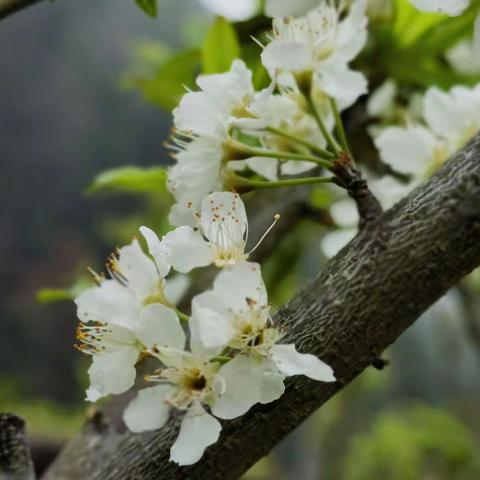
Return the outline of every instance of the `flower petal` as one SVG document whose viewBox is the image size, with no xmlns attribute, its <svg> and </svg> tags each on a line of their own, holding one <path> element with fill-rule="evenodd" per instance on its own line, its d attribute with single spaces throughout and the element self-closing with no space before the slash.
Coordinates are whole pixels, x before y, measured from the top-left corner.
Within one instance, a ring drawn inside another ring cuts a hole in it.
<svg viewBox="0 0 480 480">
<path fill-rule="evenodd" d="M 211 249 L 199 233 L 189 226 L 181 226 L 166 234 L 162 240 L 165 245 L 168 253 L 167 255 L 168 261 L 176 271 L 183 273 L 187 273 L 195 268 L 207 266 L 212 263 L 213 257 Z"/>
<path fill-rule="evenodd" d="M 126 347 L 111 353 L 93 355 L 92 363 L 88 371 L 90 379 L 90 387 L 87 393 L 87 397 L 96 399 L 111 394 L 119 394 L 124 392 L 133 386 L 136 375 L 135 365 L 139 356 L 139 351 L 133 347 Z"/>
<path fill-rule="evenodd" d="M 135 238 L 130 245 L 121 248 L 119 251 L 118 265 L 121 272 L 128 280 L 128 288 L 133 290 L 140 299 L 147 296 L 155 289 L 158 283 L 158 274 L 154 264 L 148 256 L 142 250 L 138 241 Z"/>
<path fill-rule="evenodd" d="M 153 258 L 157 267 L 158 273 L 161 277 L 165 277 L 169 274 L 170 266 L 167 261 L 167 254 L 165 245 L 162 243 L 154 231 L 149 228 L 145 226 L 141 226 L 139 230 L 145 239 L 147 243 L 148 249 L 150 254 Z"/>
<path fill-rule="evenodd" d="M 281 372 L 287 376 L 300 375 L 304 375 L 315 380 L 327 382 L 332 382 L 336 381 L 332 368 L 315 356 L 311 354 L 303 354 L 298 352 L 292 343 L 287 345 L 274 345 L 272 348 L 272 358 Z"/>
<path fill-rule="evenodd" d="M 244 205 L 238 194 L 229 192 L 217 192 L 209 195 L 202 201 L 201 216 L 201 225 L 203 233 L 208 240 L 215 245 L 227 250 L 241 245 L 244 241 L 244 237 L 246 233 L 248 222 Z"/>
<path fill-rule="evenodd" d="M 266 307 L 268 304 L 268 298 L 266 289 L 263 281 L 259 264 L 250 262 L 240 262 L 231 268 L 222 270 L 217 276 L 214 282 L 214 291 L 218 301 L 221 299 L 222 304 L 236 313 L 246 309 L 249 301 L 254 301 L 260 307 Z"/>
<path fill-rule="evenodd" d="M 164 293 L 167 300 L 171 305 L 178 305 L 190 287 L 191 283 L 189 276 L 184 274 L 176 274 L 176 275 L 169 277 L 166 282 L 164 288 Z"/>
<path fill-rule="evenodd" d="M 278 160 L 274 158 L 254 157 L 246 159 L 246 163 L 252 171 L 267 179 L 267 180 L 274 181 L 278 179 Z"/>
<path fill-rule="evenodd" d="M 157 303 L 146 306 L 142 312 L 135 330 L 138 338 L 148 349 L 155 345 L 159 347 L 175 348 L 182 350 L 185 346 L 186 336 L 176 313 L 171 309 L 162 304 Z"/>
<path fill-rule="evenodd" d="M 160 385 L 154 387 L 146 388 L 139 391 L 136 398 L 132 400 L 123 413 L 123 419 L 130 431 L 137 433 L 145 431 L 154 430 L 158 429 L 164 426 L 168 419 L 170 411 L 170 407 L 165 400 L 168 395 L 174 391 L 174 387 L 167 385 Z"/>
<path fill-rule="evenodd" d="M 235 333 L 235 330 L 231 321 L 232 314 L 229 310 L 227 306 L 223 304 L 221 296 L 212 291 L 208 291 L 194 297 L 192 301 L 192 313 L 190 322 L 193 327 L 193 331 L 198 335 L 198 339 L 203 346 L 207 348 L 222 347 L 227 345 L 232 339 Z"/>
<path fill-rule="evenodd" d="M 77 307 L 77 315 L 80 320 L 84 322 L 92 321 L 119 325 L 131 329 L 138 317 L 141 306 L 132 291 L 115 280 L 104 280 L 99 286 L 87 289 L 78 296 L 75 300 Z"/>
<path fill-rule="evenodd" d="M 185 416 L 181 424 L 179 435 L 172 447 L 170 451 L 170 460 L 175 462 L 180 465 L 190 465 L 197 462 L 202 456 L 206 448 L 216 442 L 220 434 L 221 428 L 220 422 L 203 410 L 203 413 L 191 415 L 190 412 Z"/>
</svg>

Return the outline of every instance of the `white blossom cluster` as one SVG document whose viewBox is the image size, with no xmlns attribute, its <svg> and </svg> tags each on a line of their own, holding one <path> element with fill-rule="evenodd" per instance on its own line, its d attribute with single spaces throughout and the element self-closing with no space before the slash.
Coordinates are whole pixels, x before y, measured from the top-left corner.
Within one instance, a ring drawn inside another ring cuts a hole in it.
<svg viewBox="0 0 480 480">
<path fill-rule="evenodd" d="M 139 432 L 163 428 L 173 409 L 181 413 L 181 429 L 171 449 L 171 460 L 185 466 L 199 461 L 205 449 L 218 440 L 222 426 L 218 419 L 230 419 L 243 415 L 255 404 L 272 402 L 284 394 L 284 378 L 298 374 L 323 382 L 335 382 L 333 369 L 312 354 L 298 352 L 294 344 L 283 343 L 285 332 L 273 321 L 259 264 L 248 261 L 256 245 L 247 250 L 248 224 L 244 203 L 237 193 L 297 181 L 297 176 L 308 171 L 325 171 L 326 177 L 311 177 L 311 183 L 333 178 L 328 167 L 349 147 L 342 143 L 339 112 L 351 106 L 368 88 L 364 75 L 349 66 L 367 42 L 367 0 L 348 2 L 298 2 L 296 11 L 287 11 L 294 1 L 267 0 L 266 9 L 275 17 L 267 45 L 261 45 L 261 60 L 272 81 L 266 89 L 255 91 L 251 72 L 241 59 L 234 60 L 228 72 L 197 77 L 198 91 L 187 91 L 174 111 L 173 145 L 175 164 L 168 170 L 168 188 L 175 200 L 168 219 L 175 228 L 161 238 L 146 226 L 140 228 L 148 254 L 136 239 L 113 254 L 107 262 L 107 275 L 93 273 L 97 285 L 81 293 L 76 300 L 80 324 L 77 331 L 78 349 L 92 357 L 86 400 L 93 401 L 131 389 L 137 380 L 136 364 L 147 356 L 158 364 L 144 379 L 153 385 L 141 389 L 123 413 L 129 430 Z M 433 87 L 424 95 L 422 118 L 405 126 L 395 126 L 379 129 L 375 141 L 383 161 L 399 172 L 408 175 L 411 181 L 404 185 L 391 178 L 371 182 L 372 190 L 381 197 L 386 190 L 398 198 L 441 164 L 480 129 L 480 88 L 455 87 L 448 94 Z M 209 265 L 219 269 L 211 289 L 193 297 L 189 317 L 176 307 L 176 283 L 178 276 Z M 246 18 L 258 8 L 258 2 L 205 2 L 238 20 Z M 354 236 L 355 228 L 351 205 L 333 207 L 332 214 L 345 229 L 332 235 Z M 414 2 L 419 8 L 441 10 L 454 15 L 469 2 Z M 381 111 L 383 102 L 392 95 L 392 88 L 378 97 L 372 111 Z"/>
<path fill-rule="evenodd" d="M 285 377 L 300 374 L 324 382 L 336 381 L 332 369 L 314 355 L 297 352 L 295 345 L 282 342 L 285 333 L 272 319 L 266 290 L 259 265 L 248 261 L 252 248 L 247 251 L 248 225 L 244 203 L 231 187 L 249 187 L 252 174 L 262 178 L 261 184 L 279 182 L 286 176 L 299 174 L 317 167 L 326 169 L 335 156 L 325 148 L 331 142 L 335 111 L 332 102 L 342 108 L 349 106 L 366 90 L 366 81 L 362 74 L 350 70 L 349 63 L 366 43 L 365 1 L 359 0 L 350 10 L 338 9 L 329 3 L 323 3 L 304 17 L 295 19 L 275 18 L 270 42 L 263 47 L 262 60 L 271 77 L 271 86 L 255 92 L 251 72 L 242 60 L 234 60 L 228 72 L 197 77 L 198 91 L 187 91 L 174 112 L 174 132 L 172 146 L 176 163 L 168 170 L 168 187 L 176 201 L 168 218 L 176 228 L 160 238 L 147 227 L 139 228 L 149 252 L 145 253 L 137 239 L 108 258 L 107 275 L 93 273 L 97 284 L 75 298 L 80 322 L 77 332 L 78 349 L 92 356 L 86 400 L 94 401 L 111 394 L 121 394 L 134 386 L 137 377 L 136 364 L 145 357 L 156 359 L 159 367 L 144 378 L 154 386 L 142 389 L 124 412 L 125 423 L 133 433 L 157 429 L 165 425 L 173 408 L 183 414 L 179 435 L 171 450 L 171 459 L 182 465 L 196 463 L 206 448 L 218 439 L 221 428 L 220 419 L 231 419 L 246 413 L 254 404 L 272 402 L 283 394 Z M 179 311 L 175 305 L 175 277 L 208 265 L 220 269 L 210 290 L 197 295 L 192 300 L 190 317 Z"/>
</svg>

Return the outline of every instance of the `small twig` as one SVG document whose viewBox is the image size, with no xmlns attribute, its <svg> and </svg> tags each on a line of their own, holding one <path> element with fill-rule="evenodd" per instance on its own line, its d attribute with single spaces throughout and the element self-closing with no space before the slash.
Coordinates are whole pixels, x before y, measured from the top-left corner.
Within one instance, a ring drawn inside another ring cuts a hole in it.
<svg viewBox="0 0 480 480">
<path fill-rule="evenodd" d="M 381 215 L 383 211 L 379 201 L 369 189 L 366 181 L 362 176 L 360 171 L 355 165 L 351 156 L 346 152 L 342 152 L 337 160 L 333 164 L 330 169 L 334 173 L 335 177 L 333 181 L 343 188 L 347 190 L 349 195 L 356 203 L 360 218 L 359 228 L 362 229 L 376 221 Z"/>
<path fill-rule="evenodd" d="M 25 423 L 23 419 L 15 415 L 8 413 L 2 413 L 0 416 L 0 480 L 34 480 L 35 476 L 33 463 L 31 457 L 30 447 L 27 440 L 25 432 Z"/>
<path fill-rule="evenodd" d="M 385 369 L 389 364 L 390 363 L 389 360 L 383 358 L 379 356 L 380 357 L 375 357 L 372 361 L 372 365 L 375 369 L 380 370 L 380 371 Z"/>
</svg>

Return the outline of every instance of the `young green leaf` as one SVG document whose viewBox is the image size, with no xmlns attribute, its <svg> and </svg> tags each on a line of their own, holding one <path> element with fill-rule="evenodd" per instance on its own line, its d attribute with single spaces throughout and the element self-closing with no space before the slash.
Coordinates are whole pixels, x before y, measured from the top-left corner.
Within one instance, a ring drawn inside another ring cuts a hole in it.
<svg viewBox="0 0 480 480">
<path fill-rule="evenodd" d="M 228 70 L 233 60 L 240 57 L 240 46 L 236 32 L 231 23 L 223 17 L 217 17 L 207 33 L 202 48 L 202 57 L 203 73 L 210 74 L 224 72 Z"/>
<path fill-rule="evenodd" d="M 99 192 L 122 193 L 155 193 L 164 192 L 166 188 L 166 172 L 164 168 L 158 167 L 143 168 L 130 166 L 113 169 L 103 172 L 96 177 L 86 192 L 89 194 L 94 194 Z"/>
<path fill-rule="evenodd" d="M 148 15 L 154 19 L 157 15 L 157 0 L 135 0 L 135 3 Z"/>
</svg>

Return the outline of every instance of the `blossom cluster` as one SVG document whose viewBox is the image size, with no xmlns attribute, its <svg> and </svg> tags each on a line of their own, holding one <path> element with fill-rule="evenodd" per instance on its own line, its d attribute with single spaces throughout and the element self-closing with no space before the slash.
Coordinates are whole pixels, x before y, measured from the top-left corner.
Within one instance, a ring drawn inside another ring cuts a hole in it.
<svg viewBox="0 0 480 480">
<path fill-rule="evenodd" d="M 285 17 L 287 1 L 269 0 L 265 6 L 274 16 L 267 45 L 259 44 L 261 60 L 271 79 L 267 88 L 255 90 L 252 73 L 242 59 L 235 59 L 227 72 L 197 77 L 198 91 L 187 91 L 173 113 L 174 125 L 171 146 L 175 163 L 169 170 L 167 185 L 175 201 L 168 218 L 174 228 L 161 238 L 146 226 L 140 228 L 141 236 L 109 257 L 104 274 L 93 273 L 96 284 L 75 298 L 80 322 L 77 332 L 78 349 L 92 357 L 86 399 L 93 402 L 112 394 L 120 394 L 138 385 L 137 364 L 146 358 L 157 365 L 143 378 L 150 386 L 143 385 L 124 413 L 125 424 L 134 432 L 159 429 L 166 424 L 172 410 L 180 412 L 182 420 L 179 435 L 171 449 L 171 459 L 183 466 L 199 461 L 205 449 L 219 438 L 222 420 L 244 415 L 254 404 L 271 402 L 283 395 L 285 377 L 301 375 L 323 382 L 335 382 L 333 369 L 311 353 L 299 352 L 294 344 L 285 342 L 286 332 L 273 319 L 259 263 L 248 261 L 256 245 L 248 249 L 248 220 L 240 193 L 262 188 L 331 182 L 334 175 L 333 163 L 342 155 L 352 158 L 339 115 L 368 90 L 365 75 L 350 66 L 367 42 L 367 0 L 348 2 L 298 2 L 297 7 L 317 6 L 300 17 Z M 372 129 L 382 161 L 410 181 L 401 183 L 391 176 L 379 179 L 367 174 L 372 191 L 389 206 L 420 182 L 480 130 L 480 88 L 455 87 L 448 93 L 433 87 L 424 94 L 421 114 L 404 124 Z M 211 289 L 193 296 L 188 315 L 177 307 L 179 277 L 206 266 L 218 270 Z M 343 201 L 332 207 L 332 216 L 343 229 L 325 237 L 324 248 L 329 256 L 356 233 L 357 212 L 354 203 Z M 431 2 L 411 1 L 421 9 L 439 9 L 456 16 L 469 2 Z M 385 105 L 395 94 L 395 85 L 389 84 L 370 101 L 369 112 L 381 115 Z M 227 2 L 203 1 L 210 6 L 227 8 Z M 245 5 L 244 15 L 259 4 L 253 0 Z M 278 220 L 277 215 L 265 236 Z"/>
</svg>

